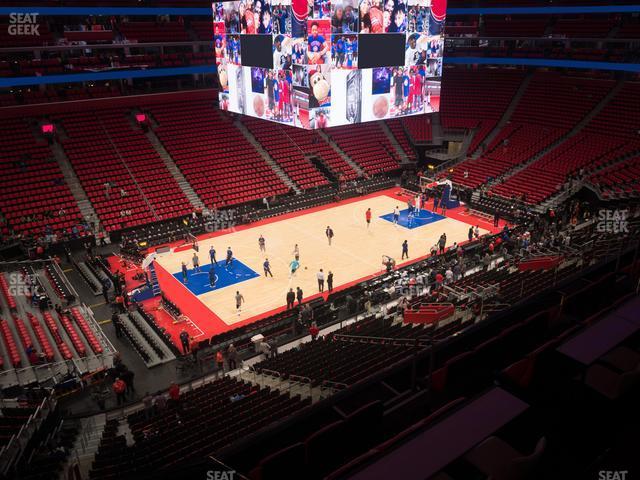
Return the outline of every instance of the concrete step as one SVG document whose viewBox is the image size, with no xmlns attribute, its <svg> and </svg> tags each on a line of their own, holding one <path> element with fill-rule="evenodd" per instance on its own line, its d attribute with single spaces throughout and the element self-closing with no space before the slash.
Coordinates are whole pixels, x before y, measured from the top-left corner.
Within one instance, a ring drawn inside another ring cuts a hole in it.
<svg viewBox="0 0 640 480">
<path fill-rule="evenodd" d="M 410 163 L 408 157 L 395 137 L 389 128 L 385 121 L 381 121 L 380 124 L 383 131 L 398 155 L 402 163 Z"/>
<path fill-rule="evenodd" d="M 316 130 L 317 134 L 337 152 L 343 159 L 346 163 L 350 165 L 353 170 L 357 173 L 359 177 L 364 176 L 364 172 L 358 164 L 354 161 L 336 144 L 324 131 L 319 129 L 320 130 Z"/>
<path fill-rule="evenodd" d="M 186 179 L 160 140 L 152 129 L 148 129 L 145 133 L 151 144 L 162 159 L 167 169 L 175 179 L 178 185 L 185 195 L 195 210 L 196 209 L 204 209 L 205 205 L 201 198 L 200 198 Z"/>
<path fill-rule="evenodd" d="M 525 78 L 519 87 L 516 93 L 496 126 L 485 138 L 483 142 L 488 146 L 490 144 L 509 121 L 518 104 L 528 87 L 534 75 L 530 74 L 525 77 Z M 482 153 L 480 148 L 478 147 L 475 152 L 471 152 L 471 158 L 476 159 L 480 157 Z"/>
<path fill-rule="evenodd" d="M 265 161 L 285 184 L 291 188 L 298 194 L 302 191 L 299 187 L 286 173 L 261 145 L 245 125 L 238 119 L 235 119 L 234 124 L 242 133 L 245 137 L 256 149 Z"/>
</svg>

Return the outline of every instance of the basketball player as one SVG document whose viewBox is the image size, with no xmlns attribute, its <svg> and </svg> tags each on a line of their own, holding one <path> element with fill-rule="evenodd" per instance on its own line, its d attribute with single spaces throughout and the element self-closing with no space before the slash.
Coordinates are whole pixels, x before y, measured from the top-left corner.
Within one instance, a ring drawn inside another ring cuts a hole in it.
<svg viewBox="0 0 640 480">
<path fill-rule="evenodd" d="M 408 242 L 409 241 L 405 240 L 404 241 L 402 244 L 402 255 L 401 259 L 409 258 L 408 251 Z"/>
<path fill-rule="evenodd" d="M 398 206 L 396 206 L 393 211 L 393 223 L 397 225 L 399 221 L 399 210 Z"/>
<path fill-rule="evenodd" d="M 263 236 L 261 234 L 258 240 L 260 252 L 266 252 L 266 242 Z"/>
<path fill-rule="evenodd" d="M 216 277 L 214 268 L 211 268 L 209 271 L 209 278 L 210 286 L 211 288 L 215 288 Z"/>
<path fill-rule="evenodd" d="M 225 266 L 227 267 L 232 264 L 233 258 L 233 253 L 230 247 L 228 247 L 227 252 L 226 261 Z"/>
<path fill-rule="evenodd" d="M 308 38 L 307 55 L 309 60 L 309 64 L 324 64 L 325 59 L 325 55 L 329 49 L 329 46 L 324 37 L 318 33 L 319 27 L 317 22 L 312 22 L 311 27 L 311 33 Z"/>
<path fill-rule="evenodd" d="M 238 314 L 239 315 L 240 315 L 241 307 L 245 300 L 242 294 L 241 295 L 239 291 L 236 291 L 235 299 L 236 303 L 236 307 Z"/>
<path fill-rule="evenodd" d="M 181 267 L 183 278 L 183 283 L 185 283 L 185 285 L 188 281 L 188 270 L 185 262 L 183 261 L 181 265 Z"/>
<path fill-rule="evenodd" d="M 298 260 L 294 259 L 290 262 L 290 278 L 292 278 L 295 274 L 300 265 Z"/>
<path fill-rule="evenodd" d="M 215 266 L 217 262 L 216 257 L 216 251 L 214 247 L 215 246 L 211 246 L 209 252 L 211 263 L 214 267 Z"/>
<path fill-rule="evenodd" d="M 300 257 L 299 253 L 299 249 L 298 244 L 295 244 L 294 249 L 292 253 L 293 254 L 296 261 L 299 261 L 299 257 Z"/>
<path fill-rule="evenodd" d="M 200 271 L 199 259 L 196 253 L 194 253 L 192 259 L 194 270 L 199 273 Z"/>
<path fill-rule="evenodd" d="M 368 208 L 365 214 L 365 217 L 367 225 L 367 230 L 370 226 L 372 213 L 370 208 Z"/>
<path fill-rule="evenodd" d="M 270 263 L 268 259 L 269 258 L 266 258 L 263 264 L 263 266 L 265 277 L 270 276 L 273 278 L 273 275 L 270 269 Z"/>
</svg>

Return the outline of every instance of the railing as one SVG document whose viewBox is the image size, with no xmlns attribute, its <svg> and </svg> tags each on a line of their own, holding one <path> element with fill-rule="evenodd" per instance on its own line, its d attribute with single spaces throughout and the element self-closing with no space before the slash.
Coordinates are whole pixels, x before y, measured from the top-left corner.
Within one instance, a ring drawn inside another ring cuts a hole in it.
<svg viewBox="0 0 640 480">
<path fill-rule="evenodd" d="M 431 343 L 430 339 L 426 338 L 398 338 L 390 337 L 368 336 L 341 334 L 334 334 L 333 337 L 335 340 L 351 342 L 352 343 L 362 343 L 377 344 L 381 345 L 386 344 L 390 344 L 396 346 L 419 347 L 425 347 L 430 345 Z"/>
<path fill-rule="evenodd" d="M 36 431 L 48 416 L 51 411 L 55 409 L 57 403 L 50 393 L 44 398 L 20 429 L 18 433 L 12 436 L 9 441 L 0 451 L 0 473 L 6 475 L 13 464 L 19 460 L 28 442 Z"/>
</svg>

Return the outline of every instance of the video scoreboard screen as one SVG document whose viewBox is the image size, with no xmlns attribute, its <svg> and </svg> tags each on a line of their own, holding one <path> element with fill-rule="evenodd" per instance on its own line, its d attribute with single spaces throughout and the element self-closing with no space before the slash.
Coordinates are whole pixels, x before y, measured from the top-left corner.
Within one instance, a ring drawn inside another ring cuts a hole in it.
<svg viewBox="0 0 640 480">
<path fill-rule="evenodd" d="M 214 43 L 220 88 L 219 97 L 220 107 L 225 110 L 308 129 L 329 127 L 438 111 L 439 105 L 444 44 L 443 34 L 446 11 L 446 0 L 243 0 L 213 3 Z"/>
</svg>

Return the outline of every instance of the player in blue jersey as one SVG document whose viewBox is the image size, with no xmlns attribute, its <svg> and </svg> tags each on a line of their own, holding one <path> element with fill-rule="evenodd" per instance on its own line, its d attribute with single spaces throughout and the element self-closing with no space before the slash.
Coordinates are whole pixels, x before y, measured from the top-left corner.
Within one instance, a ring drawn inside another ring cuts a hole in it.
<svg viewBox="0 0 640 480">
<path fill-rule="evenodd" d="M 345 60 L 345 41 L 344 37 L 340 36 L 338 36 L 334 45 L 335 52 L 334 50 L 335 66 L 340 69 L 344 64 Z"/>
<path fill-rule="evenodd" d="M 355 68 L 354 56 L 355 57 L 357 45 L 356 42 L 351 40 L 352 39 L 347 36 L 345 46 L 346 64 L 347 68 Z"/>
<path fill-rule="evenodd" d="M 329 46 L 323 36 L 318 33 L 319 27 L 317 22 L 313 22 L 311 25 L 311 33 L 308 37 L 308 46 L 307 55 L 309 60 L 309 64 L 325 64 L 325 55 L 329 50 Z"/>
</svg>

